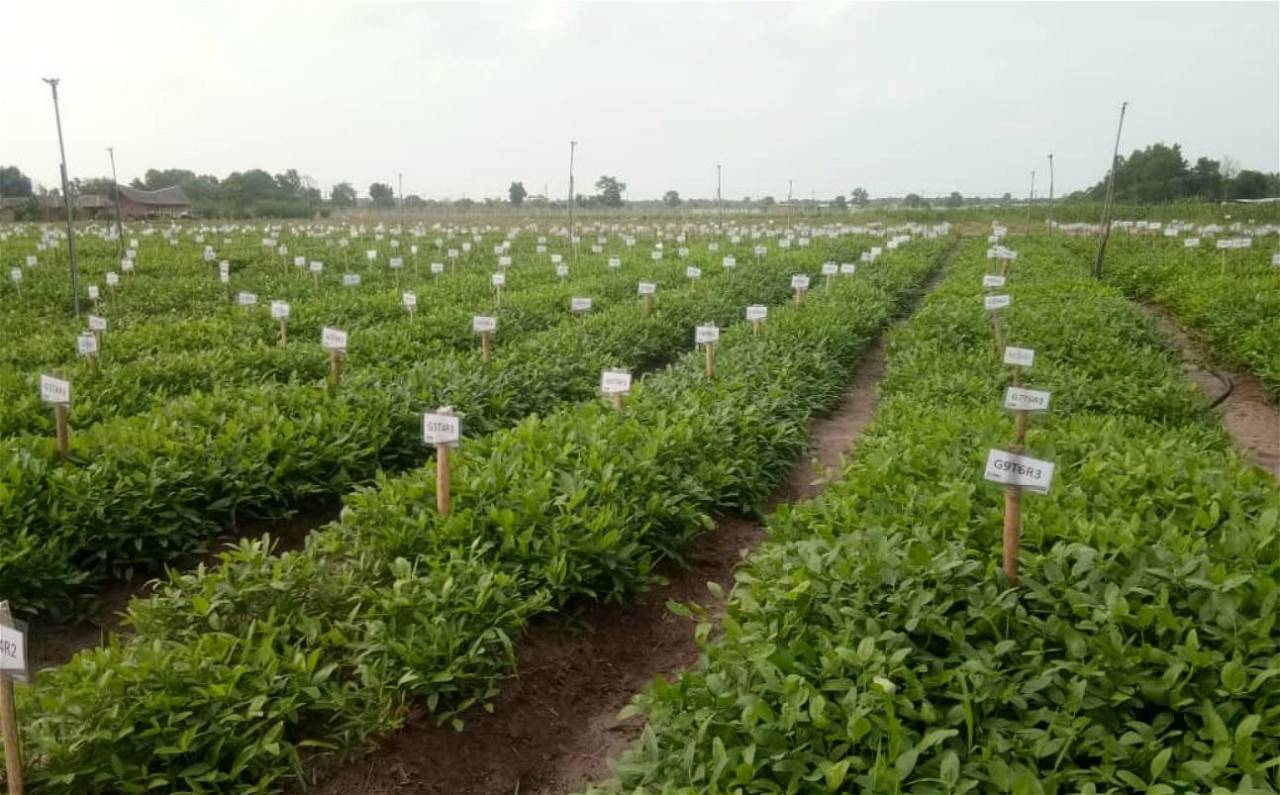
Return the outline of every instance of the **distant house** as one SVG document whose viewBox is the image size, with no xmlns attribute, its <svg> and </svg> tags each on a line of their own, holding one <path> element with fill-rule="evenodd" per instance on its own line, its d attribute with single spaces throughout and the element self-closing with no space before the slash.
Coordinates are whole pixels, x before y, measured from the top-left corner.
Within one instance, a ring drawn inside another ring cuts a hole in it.
<svg viewBox="0 0 1280 795">
<path fill-rule="evenodd" d="M 174 218 L 190 216 L 191 203 L 181 186 L 174 186 L 153 190 L 141 190 L 117 184 L 122 215 L 128 218 L 142 218 L 161 217 Z"/>
</svg>

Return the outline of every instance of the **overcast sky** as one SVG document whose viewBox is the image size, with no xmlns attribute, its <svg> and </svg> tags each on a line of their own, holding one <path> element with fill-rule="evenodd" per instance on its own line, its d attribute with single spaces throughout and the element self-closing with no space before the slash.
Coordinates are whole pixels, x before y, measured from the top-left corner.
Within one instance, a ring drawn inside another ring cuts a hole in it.
<svg viewBox="0 0 1280 795">
<path fill-rule="evenodd" d="M 627 182 L 631 199 L 656 197 L 669 188 L 688 196 L 714 196 L 716 162 L 723 163 L 725 196 L 785 196 L 792 178 L 796 197 L 830 197 L 862 185 L 874 196 L 906 193 L 1025 194 L 1033 168 L 1040 196 L 1047 191 L 1047 154 L 1054 152 L 1058 194 L 1087 186 L 1106 168 L 1121 100 L 1130 100 L 1121 151 L 1157 141 L 1181 143 L 1187 158 L 1231 156 L 1245 168 L 1280 171 L 1280 2 L 1240 3 L 585 4 L 233 3 L 62 3 L 51 0 L 0 0 L 4 44 L 0 78 L 0 163 L 17 165 L 44 185 L 57 186 L 58 155 L 50 93 L 40 77 L 58 75 L 70 173 L 81 178 L 109 174 L 106 146 L 114 146 L 122 182 L 152 167 L 182 167 L 223 177 L 232 170 L 296 168 L 325 187 L 347 179 L 364 195 L 373 180 L 393 183 L 403 171 L 405 193 L 437 198 L 504 194 L 511 179 L 522 180 L 531 193 L 565 194 L 569 139 L 578 139 L 577 171 L 580 190 L 605 173 Z"/>
</svg>

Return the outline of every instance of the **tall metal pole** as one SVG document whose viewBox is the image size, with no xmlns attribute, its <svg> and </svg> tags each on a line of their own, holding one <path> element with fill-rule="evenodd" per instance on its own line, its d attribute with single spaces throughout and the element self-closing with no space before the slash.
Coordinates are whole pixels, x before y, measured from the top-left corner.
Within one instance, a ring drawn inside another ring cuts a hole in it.
<svg viewBox="0 0 1280 795">
<path fill-rule="evenodd" d="M 1024 234 L 1030 234 L 1031 225 L 1032 211 L 1034 200 L 1034 190 L 1036 173 L 1033 169 L 1031 172 L 1031 182 L 1027 207 L 1027 219 Z"/>
<path fill-rule="evenodd" d="M 721 186 L 721 176 L 722 168 L 721 164 L 716 164 L 717 180 L 716 200 L 717 204 L 718 222 L 719 226 L 718 235 L 723 235 L 723 212 Z"/>
<path fill-rule="evenodd" d="M 1049 221 L 1053 220 L 1054 179 L 1054 156 L 1051 152 L 1048 156 L 1049 172 L 1050 179 L 1048 197 L 1049 211 Z"/>
<path fill-rule="evenodd" d="M 61 78 L 41 78 L 51 86 L 59 144 L 61 160 L 60 168 L 62 189 L 67 220 L 69 260 L 73 310 L 76 316 L 80 314 L 73 211 L 71 198 L 68 188 L 68 171 L 62 133 L 58 95 L 58 84 Z"/>
<path fill-rule="evenodd" d="M 404 219 L 404 213 L 405 207 L 403 189 L 403 174 L 398 172 L 398 187 L 400 202 L 400 230 L 399 234 L 403 237 L 405 224 Z"/>
<path fill-rule="evenodd" d="M 1111 223 L 1111 211 L 1115 185 L 1119 145 L 1124 118 L 1128 103 L 1125 100 L 1122 104 L 1108 180 L 1104 203 L 1102 225 L 1100 232 L 1099 245 L 1092 274 L 1095 279 L 1101 279 L 1104 254 L 1109 235 Z"/>
<path fill-rule="evenodd" d="M 112 172 L 113 183 L 112 192 L 115 207 L 117 224 L 117 230 L 119 238 L 119 248 L 122 258 L 124 254 L 124 233 L 122 221 L 122 215 L 119 194 L 119 188 L 114 157 L 114 152 L 113 147 L 107 147 L 110 157 Z"/>
<path fill-rule="evenodd" d="M 575 261 L 574 232 L 574 225 L 573 210 L 575 197 L 574 192 L 574 154 L 577 142 L 571 139 L 570 144 L 569 177 L 569 194 L 568 198 L 569 220 L 569 243 L 570 257 L 571 261 Z"/>
</svg>

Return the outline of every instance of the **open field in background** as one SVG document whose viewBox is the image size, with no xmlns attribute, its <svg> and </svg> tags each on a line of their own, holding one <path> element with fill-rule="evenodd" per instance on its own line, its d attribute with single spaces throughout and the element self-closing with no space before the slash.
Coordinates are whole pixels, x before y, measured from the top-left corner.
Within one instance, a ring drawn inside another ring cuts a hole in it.
<svg viewBox="0 0 1280 795">
<path fill-rule="evenodd" d="M 1280 489 L 1184 373 L 1172 342 L 1143 306 L 1186 330 L 1217 369 L 1257 380 L 1261 438 L 1280 414 L 1280 246 L 1271 208 L 1175 207 L 1119 213 L 1100 283 L 1089 277 L 1098 240 L 1083 211 L 1027 209 L 745 216 L 584 214 L 572 251 L 563 218 L 383 216 L 312 222 L 129 224 L 122 244 L 89 225 L 79 234 L 81 318 L 70 317 L 65 238 L 57 226 L 15 225 L 0 229 L 0 265 L 21 272 L 0 294 L 0 595 L 39 632 L 90 618 L 106 586 L 134 588 L 119 635 L 18 687 L 29 792 L 277 793 L 338 772 L 365 753 L 390 770 L 381 739 L 420 719 L 460 729 L 499 698 L 529 627 L 632 602 L 722 518 L 756 515 L 810 445 L 810 424 L 838 405 L 866 350 L 892 325 L 874 419 L 823 495 L 780 507 L 717 609 L 683 609 L 702 657 L 692 669 L 666 671 L 634 704 L 648 725 L 609 781 L 561 778 L 544 792 L 1150 792 L 1280 790 Z M 982 479 L 988 450 L 1010 446 L 1015 421 L 1000 401 L 1012 379 L 1052 394 L 1051 410 L 1030 415 L 1026 453 L 1057 466 L 1048 495 L 1022 493 L 1021 580 L 1012 584 L 1001 567 L 1003 489 Z M 287 517 L 317 498 L 343 501 L 341 516 L 284 550 L 271 537 L 243 539 L 205 566 L 185 564 L 247 519 Z M 450 470 L 452 513 L 437 512 L 437 464 L 422 438 L 422 415 L 446 405 L 462 415 L 463 438 Z M 60 456 L 39 376 L 56 372 L 71 383 L 69 454 Z M 1035 349 L 1034 364 L 1018 375 L 1002 364 L 986 294 L 1010 295 L 998 329 L 1005 344 Z M 599 397 L 602 370 L 625 367 L 635 380 L 620 409 Z M 76 353 L 90 313 L 107 321 L 95 356 Z M 320 342 L 325 327 L 348 333 L 338 364 Z M 696 327 L 720 328 L 713 356 L 694 343 Z M 485 344 L 472 328 L 476 315 L 497 320 Z M 984 289 L 982 279 L 1008 265 L 1005 288 Z M 744 318 L 749 305 L 769 307 L 758 329 Z M 271 317 L 272 301 L 288 302 L 287 325 Z M 404 791 L 436 792 L 428 776 Z"/>
</svg>

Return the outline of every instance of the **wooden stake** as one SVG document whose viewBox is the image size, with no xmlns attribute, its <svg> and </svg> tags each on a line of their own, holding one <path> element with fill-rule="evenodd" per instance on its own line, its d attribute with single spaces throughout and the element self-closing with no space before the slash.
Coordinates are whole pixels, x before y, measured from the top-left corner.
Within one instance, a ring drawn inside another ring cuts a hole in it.
<svg viewBox="0 0 1280 795">
<path fill-rule="evenodd" d="M 753 334 L 758 336 L 760 333 L 762 325 L 761 321 L 758 319 L 754 319 L 752 322 L 753 330 Z"/>
<path fill-rule="evenodd" d="M 481 332 L 482 349 L 481 354 L 482 362 L 486 363 L 490 361 L 490 339 L 489 332 Z"/>
<path fill-rule="evenodd" d="M 621 393 L 616 393 L 611 396 L 612 398 L 612 405 L 615 410 L 621 410 L 623 407 L 623 397 Z"/>
<path fill-rule="evenodd" d="M 8 789 L 9 795 L 25 795 L 25 790 L 13 682 L 11 675 L 7 673 L 0 673 L 0 732 L 2 730 Z M 8 602 L 0 600 L 0 625 L 8 627 L 13 626 Z"/>
<path fill-rule="evenodd" d="M 287 319 L 283 317 L 279 319 L 279 344 L 283 345 L 287 344 Z"/>
<path fill-rule="evenodd" d="M 652 294 L 645 294 L 643 297 L 643 313 L 647 316 L 652 314 Z"/>
<path fill-rule="evenodd" d="M 1003 529 L 1002 560 L 1003 570 L 1011 586 L 1017 587 L 1019 579 L 1019 558 L 1021 527 L 1021 491 L 1018 486 L 1008 485 L 1005 489 L 1005 499 Z M 1022 450 L 1020 445 L 1014 445 L 1009 448 L 1011 453 L 1021 454 Z"/>
<path fill-rule="evenodd" d="M 436 485 L 437 509 L 440 514 L 445 517 L 449 516 L 451 512 L 450 480 L 450 444 L 436 444 L 436 460 L 437 466 Z M 436 413 L 444 415 L 452 415 L 451 407 L 439 407 Z"/>
<path fill-rule="evenodd" d="M 704 343 L 705 357 L 705 372 L 708 377 L 713 377 L 715 369 L 715 343 Z"/>
<path fill-rule="evenodd" d="M 996 356 L 1003 362 L 1005 346 L 1001 316 L 997 313 L 993 313 L 993 326 Z"/>
<path fill-rule="evenodd" d="M 69 435 L 68 412 L 66 404 L 58 403 L 54 404 L 55 434 L 56 444 L 60 456 L 64 461 L 69 457 Z M 55 369 L 52 374 L 58 378 L 63 378 L 61 369 Z"/>
<path fill-rule="evenodd" d="M 803 301 L 803 295 L 804 291 L 797 288 L 795 291 L 795 295 L 794 302 L 796 306 L 800 306 Z"/>
<path fill-rule="evenodd" d="M 335 350 L 330 350 L 330 366 L 331 364 L 330 374 L 331 386 L 335 387 L 340 383 L 341 357 L 339 351 Z"/>
</svg>

